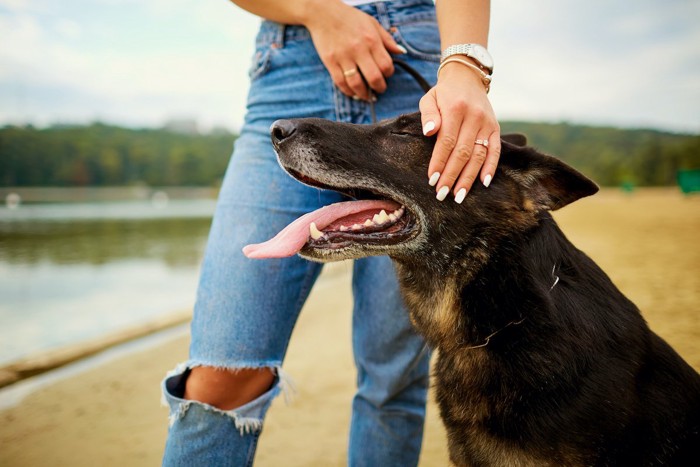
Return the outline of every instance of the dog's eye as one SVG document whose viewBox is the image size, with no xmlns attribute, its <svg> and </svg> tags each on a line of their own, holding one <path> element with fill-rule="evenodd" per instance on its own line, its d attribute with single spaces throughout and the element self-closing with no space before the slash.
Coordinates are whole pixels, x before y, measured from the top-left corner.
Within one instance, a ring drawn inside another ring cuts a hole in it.
<svg viewBox="0 0 700 467">
<path fill-rule="evenodd" d="M 405 137 L 421 137 L 424 136 L 420 133 L 413 132 L 409 130 L 396 130 L 391 132 L 393 135 Z"/>
</svg>

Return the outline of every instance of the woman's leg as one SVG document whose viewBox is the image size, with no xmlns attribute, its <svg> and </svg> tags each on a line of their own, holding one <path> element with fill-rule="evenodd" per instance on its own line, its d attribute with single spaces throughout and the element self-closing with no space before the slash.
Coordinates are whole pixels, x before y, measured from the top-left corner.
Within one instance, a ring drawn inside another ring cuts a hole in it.
<svg viewBox="0 0 700 467">
<path fill-rule="evenodd" d="M 171 408 L 171 423 L 163 461 L 164 465 L 242 466 L 251 464 L 265 413 L 273 399 L 283 387 L 282 363 L 290 335 L 300 310 L 320 270 L 320 265 L 306 261 L 297 256 L 283 259 L 249 260 L 240 251 L 244 245 L 269 239 L 296 218 L 319 207 L 341 200 L 337 193 L 320 191 L 298 183 L 280 169 L 270 142 L 269 129 L 274 119 L 307 116 L 333 118 L 335 114 L 332 85 L 314 51 L 311 41 L 296 36 L 277 25 L 265 23 L 258 38 L 257 50 L 251 75 L 252 82 L 245 125 L 238 140 L 221 189 L 204 259 L 191 331 L 190 360 L 167 377 L 163 385 L 165 398 Z"/>
<path fill-rule="evenodd" d="M 349 456 L 349 464 L 353 466 L 410 466 L 418 463 L 422 440 L 429 372 L 430 352 L 421 337 L 417 335 L 410 324 L 407 312 L 403 306 L 392 263 L 388 257 L 372 257 L 354 261 L 353 288 L 355 299 L 353 319 L 353 346 L 358 374 L 358 390 L 353 402 Z"/>
<path fill-rule="evenodd" d="M 222 189 L 204 260 L 192 327 L 192 340 L 189 362 L 165 381 L 165 394 L 172 410 L 170 431 L 164 459 L 164 465 L 247 465 L 251 462 L 264 415 L 271 401 L 280 391 L 281 367 L 288 341 L 298 314 L 320 270 L 320 265 L 296 257 L 273 260 L 249 260 L 240 252 L 243 245 L 268 239 L 297 217 L 324 204 L 337 201 L 339 197 L 333 193 L 323 193 L 295 182 L 279 169 L 267 139 L 247 128 L 237 143 L 232 162 Z"/>
<path fill-rule="evenodd" d="M 404 308 L 392 263 L 388 257 L 373 257 L 355 261 L 353 287 L 355 299 L 353 321 L 353 346 L 358 375 L 358 390 L 354 399 L 348 463 L 352 466 L 408 466 L 417 465 L 421 448 L 429 374 L 430 351 L 426 348 L 423 339 L 414 332 Z M 419 72 L 430 82 L 434 82 L 440 53 L 439 36 L 432 1 L 400 0 L 361 7 L 373 12 L 384 27 L 393 33 L 396 40 L 408 50 L 408 54 L 399 57 Z M 387 91 L 379 96 L 375 107 L 377 119 L 391 118 L 400 114 L 418 111 L 418 103 L 424 92 L 414 78 L 397 66 L 395 74 L 387 80 Z M 364 104 L 364 118 L 360 123 L 370 123 L 369 105 Z"/>
</svg>

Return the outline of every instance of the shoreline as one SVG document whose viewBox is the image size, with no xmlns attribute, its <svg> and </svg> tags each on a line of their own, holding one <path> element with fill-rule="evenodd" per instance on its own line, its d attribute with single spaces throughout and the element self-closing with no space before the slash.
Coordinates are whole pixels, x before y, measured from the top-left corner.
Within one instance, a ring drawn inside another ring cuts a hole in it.
<svg viewBox="0 0 700 467">
<path fill-rule="evenodd" d="M 9 363 L 0 365 L 0 390 L 32 377 L 46 373 L 87 358 L 114 347 L 187 323 L 191 318 L 191 311 L 178 311 L 135 325 L 84 341 L 69 345 L 37 352 Z"/>
<path fill-rule="evenodd" d="M 104 351 L 187 323 L 191 320 L 192 310 L 181 310 L 168 313 L 145 322 L 137 324 L 83 341 L 50 349 L 35 352 L 28 355 L 7 363 L 0 363 L 0 390 L 33 377 L 58 369 L 75 362 L 91 357 Z M 325 265 L 323 272 L 318 280 L 318 285 L 331 280 L 346 273 L 349 267 L 347 261 Z"/>
</svg>

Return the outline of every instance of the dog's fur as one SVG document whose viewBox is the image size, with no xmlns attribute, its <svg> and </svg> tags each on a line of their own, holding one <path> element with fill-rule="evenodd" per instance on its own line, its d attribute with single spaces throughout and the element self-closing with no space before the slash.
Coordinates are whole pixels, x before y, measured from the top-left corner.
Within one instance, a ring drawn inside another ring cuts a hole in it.
<svg viewBox="0 0 700 467">
<path fill-rule="evenodd" d="M 476 182 L 462 206 L 448 199 L 439 203 L 425 173 L 436 139 L 423 137 L 418 113 L 373 125 L 349 125 L 314 119 L 279 122 L 273 129 L 273 141 L 283 168 L 303 182 L 319 187 L 335 189 L 357 198 L 378 197 L 393 199 L 407 207 L 408 216 L 399 239 L 345 241 L 334 246 L 310 240 L 300 254 L 320 262 L 388 253 L 394 261 L 413 324 L 439 352 L 434 374 L 438 402 L 448 435 L 450 458 L 458 466 L 575 465 L 700 465 L 700 376 L 665 342 L 648 328 L 636 306 L 628 300 L 592 260 L 568 242 L 549 212 L 597 191 L 597 185 L 559 160 L 523 146 L 523 138 L 504 138 L 499 167 L 489 189 Z"/>
</svg>

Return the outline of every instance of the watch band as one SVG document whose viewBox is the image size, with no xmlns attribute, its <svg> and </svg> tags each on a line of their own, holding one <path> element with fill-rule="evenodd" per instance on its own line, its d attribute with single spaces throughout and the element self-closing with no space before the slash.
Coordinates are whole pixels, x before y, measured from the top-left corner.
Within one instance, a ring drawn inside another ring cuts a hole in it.
<svg viewBox="0 0 700 467">
<path fill-rule="evenodd" d="M 489 66 L 481 61 L 475 52 L 476 46 L 484 52 L 490 61 L 492 61 L 490 56 L 484 47 L 477 44 L 468 43 L 470 44 L 458 44 L 449 46 L 441 53 L 441 62 L 454 55 L 465 55 L 473 59 L 476 63 L 489 72 L 489 74 L 493 73 L 493 66 Z"/>
</svg>

